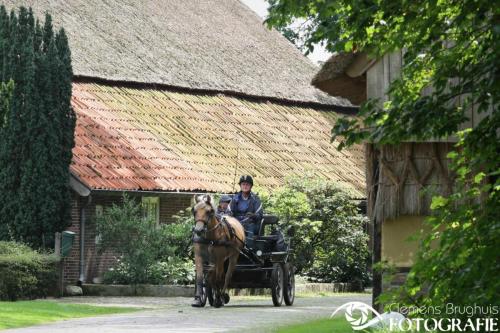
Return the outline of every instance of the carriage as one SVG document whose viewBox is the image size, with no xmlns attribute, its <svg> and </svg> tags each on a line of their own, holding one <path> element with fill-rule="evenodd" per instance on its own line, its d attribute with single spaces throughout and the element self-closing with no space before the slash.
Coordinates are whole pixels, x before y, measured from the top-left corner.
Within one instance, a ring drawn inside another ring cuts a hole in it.
<svg viewBox="0 0 500 333">
<path fill-rule="evenodd" d="M 232 277 L 229 287 L 241 289 L 244 288 L 270 288 L 274 306 L 281 306 L 283 302 L 289 307 L 293 304 L 295 296 L 295 286 L 294 267 L 291 261 L 291 241 L 292 233 L 291 228 L 285 238 L 278 224 L 278 217 L 271 215 L 264 215 L 260 227 L 259 234 L 254 237 L 253 242 L 246 244 L 240 253 L 237 265 Z M 210 263 L 204 263 L 204 280 L 201 301 L 203 307 L 208 300 L 209 304 L 213 306 L 214 300 L 212 289 L 207 282 L 208 273 L 211 268 Z M 230 300 L 226 295 L 226 303 Z"/>
</svg>

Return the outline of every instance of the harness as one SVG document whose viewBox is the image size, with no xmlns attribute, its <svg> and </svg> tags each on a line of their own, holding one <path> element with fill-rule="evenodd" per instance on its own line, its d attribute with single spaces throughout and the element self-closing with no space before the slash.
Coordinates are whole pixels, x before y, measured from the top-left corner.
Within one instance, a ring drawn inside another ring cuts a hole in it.
<svg viewBox="0 0 500 333">
<path fill-rule="evenodd" d="M 242 250 L 233 245 L 230 241 L 226 240 L 211 240 L 204 237 L 200 236 L 195 237 L 194 232 L 192 239 L 193 243 L 204 244 L 214 247 L 219 246 L 232 247 L 238 250 L 238 252 L 249 260 L 253 260 L 247 252 L 244 241 L 237 236 L 232 226 L 226 220 L 225 216 L 221 216 L 223 217 L 219 220 L 216 216 L 218 223 L 212 229 L 207 229 L 205 224 L 204 233 L 205 237 L 208 231 L 212 231 L 218 228 L 223 225 L 227 225 L 230 236 L 230 239 L 235 238 L 244 245 Z M 202 219 L 195 222 L 204 222 Z"/>
<path fill-rule="evenodd" d="M 204 228 L 204 232 L 205 237 L 199 235 L 196 239 L 193 234 L 193 243 L 207 244 L 211 246 L 232 246 L 231 239 L 235 238 L 239 241 L 244 245 L 244 243 L 236 234 L 231 224 L 226 221 L 225 215 L 220 219 L 216 217 L 217 223 L 213 228 L 207 229 L 207 222 L 210 217 L 209 215 L 207 221 L 201 220 L 196 220 L 196 222 L 204 222 L 205 227 Z M 224 225 L 227 227 L 229 234 L 229 240 L 212 240 L 206 238 L 207 233 L 215 230 Z"/>
</svg>

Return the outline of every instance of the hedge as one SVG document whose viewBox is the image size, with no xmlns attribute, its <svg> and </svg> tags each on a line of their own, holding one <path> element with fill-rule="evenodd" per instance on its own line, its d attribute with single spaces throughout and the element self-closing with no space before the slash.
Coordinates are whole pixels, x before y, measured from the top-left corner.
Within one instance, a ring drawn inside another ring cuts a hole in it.
<svg viewBox="0 0 500 333">
<path fill-rule="evenodd" d="M 0 300 L 8 300 L 13 301 L 19 299 L 31 299 L 43 297 L 52 294 L 56 288 L 58 279 L 57 267 L 59 259 L 53 255 L 40 253 L 23 244 L 14 242 L 0 241 Z"/>
</svg>

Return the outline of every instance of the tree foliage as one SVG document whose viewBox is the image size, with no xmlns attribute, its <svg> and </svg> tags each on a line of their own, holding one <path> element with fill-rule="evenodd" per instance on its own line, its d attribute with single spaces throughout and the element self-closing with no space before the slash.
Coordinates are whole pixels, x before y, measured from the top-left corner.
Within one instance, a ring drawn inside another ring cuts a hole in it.
<svg viewBox="0 0 500 333">
<path fill-rule="evenodd" d="M 292 247 L 295 265 L 298 273 L 306 275 L 312 280 L 324 282 L 358 282 L 369 283 L 368 265 L 369 255 L 367 245 L 368 236 L 364 231 L 364 227 L 368 221 L 359 211 L 356 204 L 345 190 L 331 182 L 321 178 L 307 176 L 300 178 L 289 178 L 284 186 L 273 190 L 271 194 L 259 188 L 259 194 L 267 213 L 275 214 L 280 217 L 280 222 L 285 229 L 291 227 L 295 228 L 295 234 L 292 240 Z"/>
<path fill-rule="evenodd" d="M 461 137 L 455 152 L 450 155 L 457 178 L 454 191 L 449 197 L 436 197 L 433 202 L 433 213 L 428 222 L 434 231 L 424 239 L 420 253 L 404 288 L 405 299 L 412 304 L 443 304 L 453 301 L 456 305 L 495 304 L 500 290 L 498 279 L 500 264 L 498 252 L 499 226 L 500 156 L 499 67 L 500 55 L 500 12 L 497 3 L 488 0 L 444 1 L 440 0 L 412 1 L 379 0 L 375 1 L 317 0 L 270 0 L 270 14 L 268 22 L 271 26 L 286 26 L 296 19 L 309 20 L 307 35 L 308 45 L 323 42 L 330 51 L 347 52 L 363 51 L 376 59 L 392 51 L 405 50 L 400 78 L 391 83 L 388 92 L 388 101 L 382 104 L 375 100 L 370 100 L 360 107 L 360 120 L 344 118 L 338 121 L 332 131 L 333 137 L 342 140 L 340 147 L 367 140 L 380 145 L 453 136 Z M 473 107 L 477 126 L 461 132 L 460 127 Z M 421 93 L 428 87 L 432 87 L 430 95 Z M 455 103 L 458 96 L 462 103 Z"/>
<path fill-rule="evenodd" d="M 71 161 L 74 138 L 75 116 L 70 104 L 72 72 L 70 52 L 66 35 L 63 29 L 54 34 L 50 15 L 46 15 L 43 25 L 35 19 L 31 10 L 21 7 L 17 13 L 13 11 L 9 15 L 3 5 L 0 9 L 0 205 L 0 239 L 10 239 L 21 240 L 37 247 L 51 245 L 55 232 L 64 230 L 70 220 L 69 165 Z"/>
</svg>

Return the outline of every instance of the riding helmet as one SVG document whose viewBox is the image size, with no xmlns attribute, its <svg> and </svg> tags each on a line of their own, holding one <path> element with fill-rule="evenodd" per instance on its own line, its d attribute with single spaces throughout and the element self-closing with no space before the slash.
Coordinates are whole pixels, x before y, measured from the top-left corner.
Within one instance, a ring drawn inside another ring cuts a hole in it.
<svg viewBox="0 0 500 333">
<path fill-rule="evenodd" d="M 242 182 L 246 182 L 249 183 L 252 187 L 253 185 L 253 180 L 252 176 L 248 175 L 243 175 L 240 177 L 239 184 L 238 182 L 239 186 Z"/>
<path fill-rule="evenodd" d="M 231 196 L 227 195 L 222 195 L 220 198 L 219 202 L 230 202 L 232 200 Z"/>
</svg>

